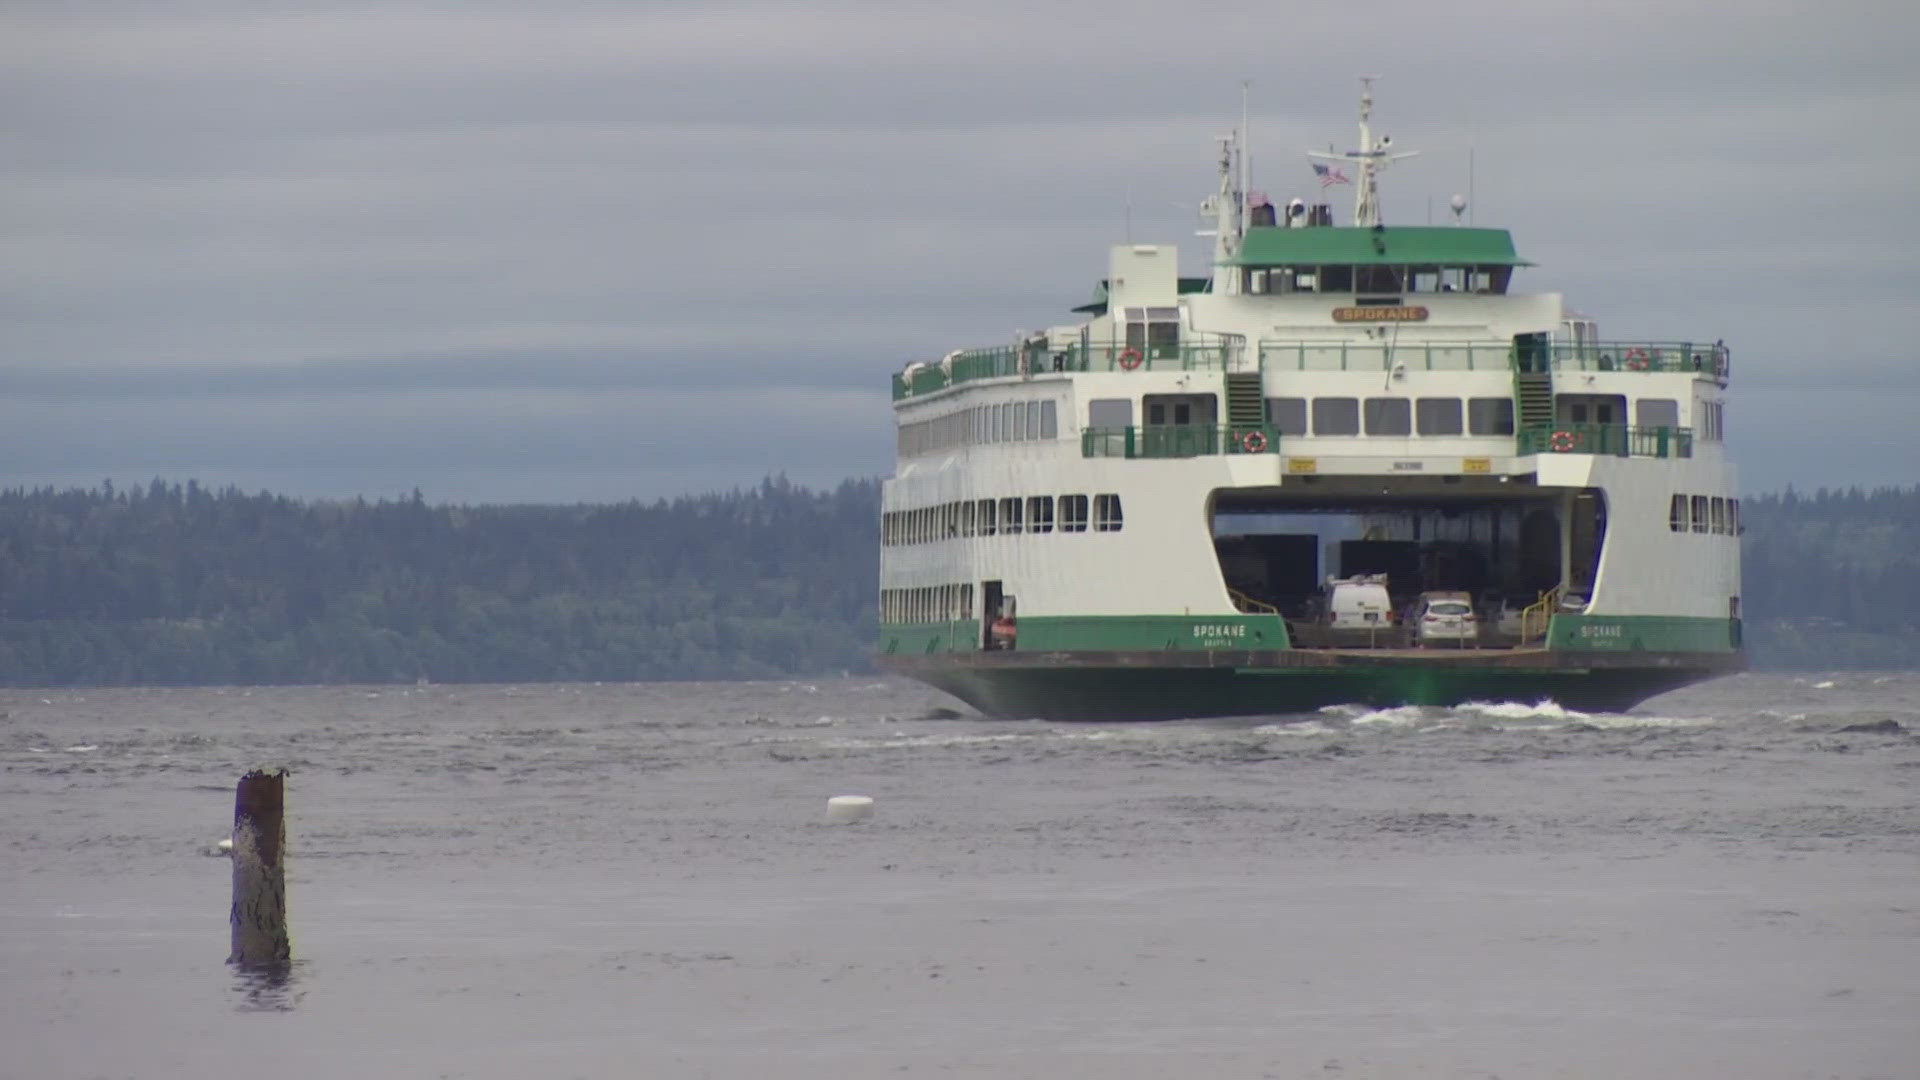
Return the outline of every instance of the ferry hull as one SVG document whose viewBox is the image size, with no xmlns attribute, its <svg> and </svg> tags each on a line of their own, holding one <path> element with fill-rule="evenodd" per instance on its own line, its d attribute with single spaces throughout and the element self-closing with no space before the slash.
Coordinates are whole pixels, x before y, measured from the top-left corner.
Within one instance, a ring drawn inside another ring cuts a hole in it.
<svg viewBox="0 0 1920 1080">
<path fill-rule="evenodd" d="M 927 683 L 996 718 L 1072 721 L 1121 721 L 1306 713 L 1335 704 L 1454 706 L 1470 701 L 1553 701 L 1581 711 L 1624 711 L 1655 695 L 1745 669 L 1740 653 L 1641 653 L 1630 656 L 1566 656 L 1544 651 L 1425 659 L 1286 651 L 1174 658 L 1162 653 L 1059 653 L 1036 655 L 991 654 L 878 658 L 882 668 Z"/>
</svg>

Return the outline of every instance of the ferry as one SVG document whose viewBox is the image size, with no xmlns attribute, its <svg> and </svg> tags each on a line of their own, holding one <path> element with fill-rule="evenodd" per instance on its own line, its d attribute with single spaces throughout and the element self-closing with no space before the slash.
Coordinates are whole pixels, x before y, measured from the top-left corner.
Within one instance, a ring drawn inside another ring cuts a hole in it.
<svg viewBox="0 0 1920 1080">
<path fill-rule="evenodd" d="M 892 376 L 898 463 L 883 488 L 878 663 L 1003 719 L 1121 720 L 1302 713 L 1337 704 L 1383 706 L 1549 699 L 1576 710 L 1621 711 L 1662 692 L 1742 669 L 1739 499 L 1724 437 L 1731 353 L 1720 337 L 1610 341 L 1558 294 L 1514 289 L 1527 267 L 1507 230 L 1471 225 L 1454 195 L 1449 224 L 1401 225 L 1381 221 L 1379 175 L 1405 154 L 1371 131 L 1372 81 L 1362 80 L 1358 150 L 1309 155 L 1321 186 L 1353 185 L 1351 222 L 1336 223 L 1332 205 L 1295 198 L 1280 206 L 1249 190 L 1243 127 L 1220 142 L 1219 185 L 1206 201 L 1211 274 L 1181 277 L 1175 244 L 1119 244 L 1080 320 L 909 365 Z"/>
</svg>

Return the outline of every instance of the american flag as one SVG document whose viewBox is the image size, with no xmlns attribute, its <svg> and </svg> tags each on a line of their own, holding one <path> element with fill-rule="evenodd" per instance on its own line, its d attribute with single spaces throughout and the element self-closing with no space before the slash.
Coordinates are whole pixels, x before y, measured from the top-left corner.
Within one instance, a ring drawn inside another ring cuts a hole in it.
<svg viewBox="0 0 1920 1080">
<path fill-rule="evenodd" d="M 1337 184 L 1346 184 L 1351 182 L 1338 168 L 1318 163 L 1312 163 L 1312 169 L 1320 179 L 1320 184 L 1324 188 Z"/>
</svg>

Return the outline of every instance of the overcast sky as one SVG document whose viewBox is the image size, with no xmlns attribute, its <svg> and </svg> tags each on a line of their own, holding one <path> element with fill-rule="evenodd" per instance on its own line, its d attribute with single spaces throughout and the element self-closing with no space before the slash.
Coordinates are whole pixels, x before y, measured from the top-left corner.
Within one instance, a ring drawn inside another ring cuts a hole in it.
<svg viewBox="0 0 1920 1080">
<path fill-rule="evenodd" d="M 1351 143 L 1358 74 L 1379 74 L 1375 128 L 1424 153 L 1387 174 L 1383 202 L 1388 223 L 1423 224 L 1472 179 L 1475 223 L 1509 227 L 1530 260 L 1518 288 L 1562 291 L 1611 338 L 1726 339 L 1736 363 L 1729 425 L 1746 489 L 1920 482 L 1920 376 L 1906 316 L 1920 310 L 1920 153 L 1920 11 L 1910 3 L 1616 2 L 1290 4 L 643 2 L 288 4 L 12 3 L 0 15 L 0 486 L 177 480 L 305 496 L 426 494 L 432 502 L 607 501 L 747 485 L 774 471 L 814 485 L 891 469 L 887 375 L 904 363 L 1063 321 L 1089 294 L 1116 242 L 1179 241 L 1190 274 L 1205 268 L 1193 207 L 1213 185 L 1214 140 L 1238 120 L 1241 80 L 1252 82 L 1255 187 L 1279 198 L 1314 194 L 1304 149 Z"/>
</svg>

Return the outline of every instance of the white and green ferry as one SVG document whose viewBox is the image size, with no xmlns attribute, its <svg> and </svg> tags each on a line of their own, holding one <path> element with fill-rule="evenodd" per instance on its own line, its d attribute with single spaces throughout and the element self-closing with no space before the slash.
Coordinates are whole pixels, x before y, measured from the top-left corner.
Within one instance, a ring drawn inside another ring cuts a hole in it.
<svg viewBox="0 0 1920 1080">
<path fill-rule="evenodd" d="M 1370 90 L 1361 96 L 1359 150 L 1327 157 L 1326 178 L 1353 177 L 1353 223 L 1335 225 L 1330 205 L 1279 205 L 1246 194 L 1242 138 L 1223 139 L 1209 278 L 1181 278 L 1173 245 L 1116 246 L 1085 320 L 909 366 L 892 378 L 899 460 L 883 496 L 879 662 L 999 717 L 1138 719 L 1298 712 L 1336 703 L 1453 705 L 1468 700 L 1552 700 L 1581 709 L 1623 710 L 1655 694 L 1741 668 L 1739 505 L 1723 434 L 1730 354 L 1719 340 L 1608 341 L 1556 294 L 1511 289 L 1522 261 L 1507 231 L 1463 224 L 1464 199 L 1452 199 L 1452 225 L 1393 226 L 1380 222 L 1377 174 L 1397 156 L 1369 130 Z M 1421 647 L 1404 619 L 1386 619 L 1358 634 L 1328 624 L 1330 580 L 1384 574 L 1397 615 L 1430 590 L 1470 594 L 1479 629 L 1465 639 Z"/>
</svg>

